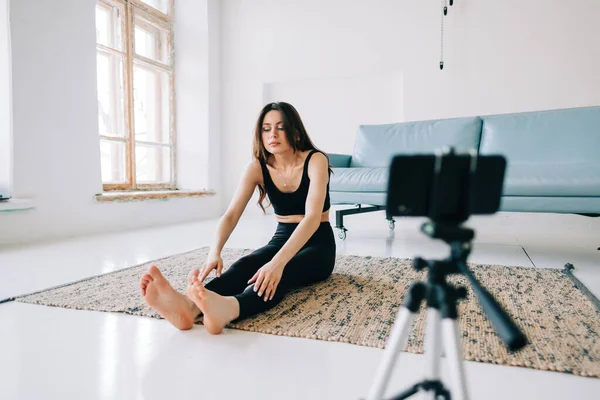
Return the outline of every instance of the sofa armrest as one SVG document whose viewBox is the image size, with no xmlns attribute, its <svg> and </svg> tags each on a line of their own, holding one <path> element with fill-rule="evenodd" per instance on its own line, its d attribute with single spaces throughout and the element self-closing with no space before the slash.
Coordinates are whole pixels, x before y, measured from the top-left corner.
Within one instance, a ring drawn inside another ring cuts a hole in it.
<svg viewBox="0 0 600 400">
<path fill-rule="evenodd" d="M 351 155 L 339 154 L 328 153 L 329 162 L 332 167 L 335 168 L 347 168 L 349 167 L 352 156 Z"/>
</svg>

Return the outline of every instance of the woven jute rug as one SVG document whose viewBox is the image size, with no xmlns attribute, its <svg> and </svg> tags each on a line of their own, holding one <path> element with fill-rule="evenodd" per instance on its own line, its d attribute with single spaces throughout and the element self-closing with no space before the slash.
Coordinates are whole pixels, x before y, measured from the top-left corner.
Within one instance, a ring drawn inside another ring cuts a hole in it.
<svg viewBox="0 0 600 400">
<path fill-rule="evenodd" d="M 495 297 L 527 335 L 530 344 L 517 353 L 509 353 L 495 333 L 470 290 L 468 298 L 459 303 L 459 324 L 462 331 L 463 356 L 466 360 L 563 372 L 581 376 L 600 377 L 600 313 L 595 305 L 573 282 L 565 273 L 559 270 L 485 265 L 470 265 L 475 276 Z M 425 273 L 414 271 L 410 260 L 387 257 L 368 257 L 339 255 L 333 275 L 321 283 L 292 292 L 276 307 L 260 315 L 231 324 L 230 328 L 263 333 L 349 343 L 358 345 L 383 348 L 403 299 L 411 283 L 425 278 Z M 184 293 L 188 274 L 191 269 L 201 265 L 207 255 L 208 247 L 188 252 L 15 299 L 21 302 L 75 309 L 122 313 L 161 318 L 145 304 L 139 290 L 139 279 L 151 264 L 157 265 L 176 289 Z M 424 305 L 418 316 L 404 352 L 423 353 Z M 236 260 L 252 251 L 248 249 L 225 249 L 222 254 L 226 268 Z M 450 280 L 467 286 L 466 280 L 460 276 Z"/>
</svg>

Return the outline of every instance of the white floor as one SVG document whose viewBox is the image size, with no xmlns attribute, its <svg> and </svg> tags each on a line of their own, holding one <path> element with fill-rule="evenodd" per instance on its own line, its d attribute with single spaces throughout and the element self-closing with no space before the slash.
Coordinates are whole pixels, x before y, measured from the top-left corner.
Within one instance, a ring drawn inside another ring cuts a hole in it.
<svg viewBox="0 0 600 400">
<path fill-rule="evenodd" d="M 9 302 L 0 305 L 0 399 L 162 399 L 357 399 L 365 397 L 383 350 L 352 345 L 228 330 L 221 335 L 211 336 L 200 325 L 187 332 L 179 332 L 163 321 L 127 315 L 79 311 Z M 197 223 L 28 246 L 0 249 L 0 300 L 211 244 L 216 219 Z M 568 261 L 575 265 L 575 274 L 599 297 L 600 287 L 600 219 L 569 215 L 499 213 L 495 216 L 473 218 L 469 224 L 477 231 L 471 262 L 516 265 L 544 268 L 560 268 Z M 600 380 L 528 369 L 467 362 L 466 368 L 471 397 L 475 399 L 597 399 L 600 392 Z M 410 257 L 440 257 L 448 254 L 445 245 L 433 241 L 419 232 L 420 219 L 402 219 L 397 222 L 395 235 L 390 238 L 382 212 L 347 217 L 348 237 L 345 242 L 338 241 L 338 254 Z M 245 217 L 231 238 L 227 247 L 259 247 L 269 239 L 276 224 L 268 217 Z M 424 356 L 401 353 L 387 393 L 391 395 L 420 379 L 424 365 Z"/>
</svg>

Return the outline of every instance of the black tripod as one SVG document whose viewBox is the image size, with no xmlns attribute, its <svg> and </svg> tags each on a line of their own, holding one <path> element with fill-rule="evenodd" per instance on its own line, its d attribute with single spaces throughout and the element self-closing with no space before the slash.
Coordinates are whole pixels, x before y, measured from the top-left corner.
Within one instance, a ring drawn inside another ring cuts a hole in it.
<svg viewBox="0 0 600 400">
<path fill-rule="evenodd" d="M 457 226 L 457 224 L 424 223 L 420 229 L 430 237 L 444 240 L 451 248 L 451 255 L 443 260 L 425 260 L 421 258 L 415 259 L 413 265 L 418 271 L 428 267 L 428 278 L 426 282 L 417 282 L 412 285 L 395 321 L 373 384 L 366 400 L 377 400 L 381 399 L 399 353 L 406 343 L 413 321 L 422 301 L 425 300 L 427 305 L 427 322 L 425 334 L 425 352 L 427 367 L 425 379 L 393 397 L 394 400 L 406 399 L 420 391 L 429 392 L 432 400 L 445 399 L 468 399 L 467 386 L 462 362 L 461 345 L 457 321 L 457 302 L 466 297 L 467 292 L 465 287 L 454 287 L 445 280 L 447 276 L 453 274 L 462 274 L 466 276 L 483 309 L 499 335 L 510 350 L 518 350 L 526 344 L 525 336 L 493 298 L 477 281 L 467 267 L 466 260 L 471 250 L 471 241 L 474 236 L 474 230 Z M 440 379 L 439 359 L 442 355 L 442 346 L 449 364 L 449 370 L 452 383 L 452 396 Z"/>
</svg>

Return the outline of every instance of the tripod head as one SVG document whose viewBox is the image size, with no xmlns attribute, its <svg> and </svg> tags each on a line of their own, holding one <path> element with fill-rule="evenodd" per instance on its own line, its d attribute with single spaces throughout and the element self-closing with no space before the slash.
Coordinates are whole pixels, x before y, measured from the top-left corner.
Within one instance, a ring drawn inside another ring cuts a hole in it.
<svg viewBox="0 0 600 400">
<path fill-rule="evenodd" d="M 442 240 L 450 246 L 451 252 L 450 256 L 444 260 L 428 260 L 418 257 L 413 260 L 413 267 L 418 271 L 428 268 L 430 274 L 446 277 L 448 275 L 461 273 L 459 269 L 459 261 L 466 261 L 471 249 L 471 241 L 474 237 L 474 230 L 458 226 L 432 222 L 426 222 L 421 227 L 421 231 L 432 238 Z"/>
</svg>

